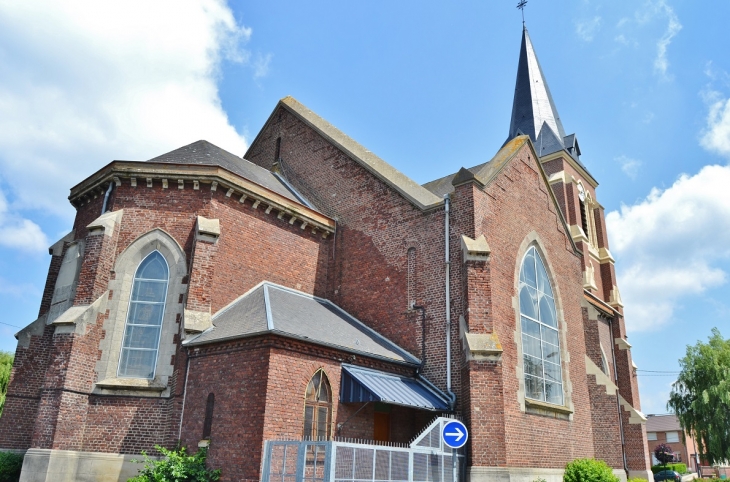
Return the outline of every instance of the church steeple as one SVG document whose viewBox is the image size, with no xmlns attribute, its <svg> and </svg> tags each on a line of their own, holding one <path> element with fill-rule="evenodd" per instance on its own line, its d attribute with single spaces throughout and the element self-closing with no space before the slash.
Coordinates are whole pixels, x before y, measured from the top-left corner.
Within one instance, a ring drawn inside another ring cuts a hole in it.
<svg viewBox="0 0 730 482">
<path fill-rule="evenodd" d="M 564 129 L 527 30 L 524 26 L 523 31 L 509 134 L 508 140 L 520 134 L 529 135 L 541 156 L 565 149 L 576 159 L 580 154 L 575 135 L 566 136 Z"/>
</svg>

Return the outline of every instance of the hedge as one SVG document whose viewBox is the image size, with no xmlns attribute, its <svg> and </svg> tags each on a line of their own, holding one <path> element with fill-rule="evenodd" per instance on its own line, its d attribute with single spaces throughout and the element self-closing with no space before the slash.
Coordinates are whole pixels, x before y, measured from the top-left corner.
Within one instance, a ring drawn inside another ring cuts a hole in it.
<svg viewBox="0 0 730 482">
<path fill-rule="evenodd" d="M 563 480 L 565 482 L 619 482 L 619 478 L 614 475 L 612 470 L 603 460 L 589 459 L 576 459 L 566 465 Z"/>
<path fill-rule="evenodd" d="M 661 465 L 655 465 L 651 467 L 652 472 L 655 474 L 663 470 L 673 470 L 681 474 L 687 473 L 687 468 L 686 464 L 682 463 L 670 463 L 665 465 L 659 464 Z"/>
<path fill-rule="evenodd" d="M 17 482 L 19 479 L 24 456 L 19 454 L 7 452 L 0 452 L 0 482 Z"/>
</svg>

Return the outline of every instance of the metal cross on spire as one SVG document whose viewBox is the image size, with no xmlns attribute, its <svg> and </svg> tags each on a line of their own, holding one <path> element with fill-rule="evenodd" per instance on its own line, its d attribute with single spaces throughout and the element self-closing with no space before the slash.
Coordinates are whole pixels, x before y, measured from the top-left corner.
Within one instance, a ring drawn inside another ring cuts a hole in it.
<svg viewBox="0 0 730 482">
<path fill-rule="evenodd" d="M 527 0 L 520 0 L 518 3 L 516 8 L 520 9 L 522 13 L 523 27 L 525 26 L 524 11 L 524 9 L 527 3 L 528 3 Z"/>
</svg>

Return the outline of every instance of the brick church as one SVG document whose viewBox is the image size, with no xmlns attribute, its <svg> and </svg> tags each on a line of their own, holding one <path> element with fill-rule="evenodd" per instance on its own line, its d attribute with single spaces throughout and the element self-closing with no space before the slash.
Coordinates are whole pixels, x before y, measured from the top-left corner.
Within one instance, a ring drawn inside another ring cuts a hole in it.
<svg viewBox="0 0 730 482">
<path fill-rule="evenodd" d="M 597 181 L 583 164 L 577 136 L 565 132 L 526 28 L 523 32 L 509 135 L 490 160 L 469 168 L 453 165 L 449 176 L 419 185 L 291 97 L 281 99 L 243 157 L 201 140 L 146 161 L 112 161 L 71 188 L 69 199 L 77 211 L 72 230 L 49 249 L 51 261 L 38 318 L 21 330 L 4 411 L 0 421 L 0 450 L 25 452 L 22 481 L 125 480 L 140 468 L 129 460 L 157 446 L 209 447 L 208 466 L 223 469 L 222 481 L 267 480 L 265 446 L 271 440 L 314 440 L 324 444 L 356 439 L 362 447 L 405 447 L 441 414 L 461 419 L 469 429 L 462 479 L 530 482 L 538 477 L 557 482 L 567 461 L 590 456 L 605 460 L 624 481 L 628 475 L 649 478 L 645 424 L 602 207 L 596 195 Z M 400 480 L 397 476 L 341 476 L 339 467 L 331 472 L 337 481 Z M 281 480 L 333 480 L 288 474 Z M 415 476 L 414 469 L 401 480 L 442 480 Z"/>
</svg>

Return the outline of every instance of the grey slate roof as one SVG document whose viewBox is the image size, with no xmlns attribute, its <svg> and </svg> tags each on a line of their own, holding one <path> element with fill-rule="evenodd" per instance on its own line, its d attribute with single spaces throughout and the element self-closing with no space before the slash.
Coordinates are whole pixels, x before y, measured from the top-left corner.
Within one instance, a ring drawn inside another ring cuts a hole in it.
<svg viewBox="0 0 730 482">
<path fill-rule="evenodd" d="M 576 145 L 575 134 L 567 136 L 527 30 L 523 28 L 522 42 L 520 51 L 510 127 L 508 136 L 508 140 L 522 134 L 530 137 L 535 145 L 535 149 L 540 157 L 565 149 L 578 164 L 588 173 L 586 168 L 579 159 L 580 152 Z"/>
<path fill-rule="evenodd" d="M 328 300 L 319 298 L 288 288 L 268 282 L 263 282 L 216 313 L 212 319 L 213 327 L 184 343 L 188 346 L 193 346 L 270 333 L 301 340 L 371 357 L 383 359 L 393 362 L 418 365 L 420 360 L 362 323 Z"/>
<path fill-rule="evenodd" d="M 280 100 L 278 106 L 286 109 L 313 129 L 356 162 L 399 193 L 406 199 L 422 210 L 432 209 L 443 205 L 443 199 L 437 197 L 407 176 L 402 173 L 335 127 L 292 97 L 288 96 Z M 258 141 L 258 135 L 249 148 L 250 151 Z M 271 122 L 275 109 L 267 122 Z M 260 131 L 259 135 L 265 131 L 266 126 Z"/>
<path fill-rule="evenodd" d="M 668 414 L 666 415 L 647 415 L 646 426 L 646 431 L 650 432 L 681 431 L 681 427 L 675 414 Z"/>
<path fill-rule="evenodd" d="M 271 172 L 247 160 L 237 156 L 203 139 L 148 160 L 147 162 L 204 165 L 217 165 L 270 190 L 297 202 L 301 202 L 290 190 L 287 186 L 283 183 Z"/>
<path fill-rule="evenodd" d="M 521 45 L 510 129 L 508 138 L 510 139 L 521 133 L 530 136 L 534 143 L 545 123 L 561 141 L 566 135 L 556 108 L 526 28 L 524 28 Z"/>
<path fill-rule="evenodd" d="M 436 195 L 442 197 L 454 191 L 454 187 L 452 183 L 457 173 L 453 173 L 444 177 L 424 184 L 423 187 L 427 189 Z M 489 163 L 489 161 L 487 162 L 467 169 L 475 175 Z"/>
<path fill-rule="evenodd" d="M 454 182 L 458 183 L 466 177 L 473 177 L 483 185 L 486 185 L 512 157 L 522 146 L 529 138 L 525 135 L 521 135 L 509 140 L 497 153 L 490 161 L 473 167 L 468 169 L 463 168 L 458 172 L 427 183 L 422 186 L 441 197 L 454 191 Z"/>
</svg>

